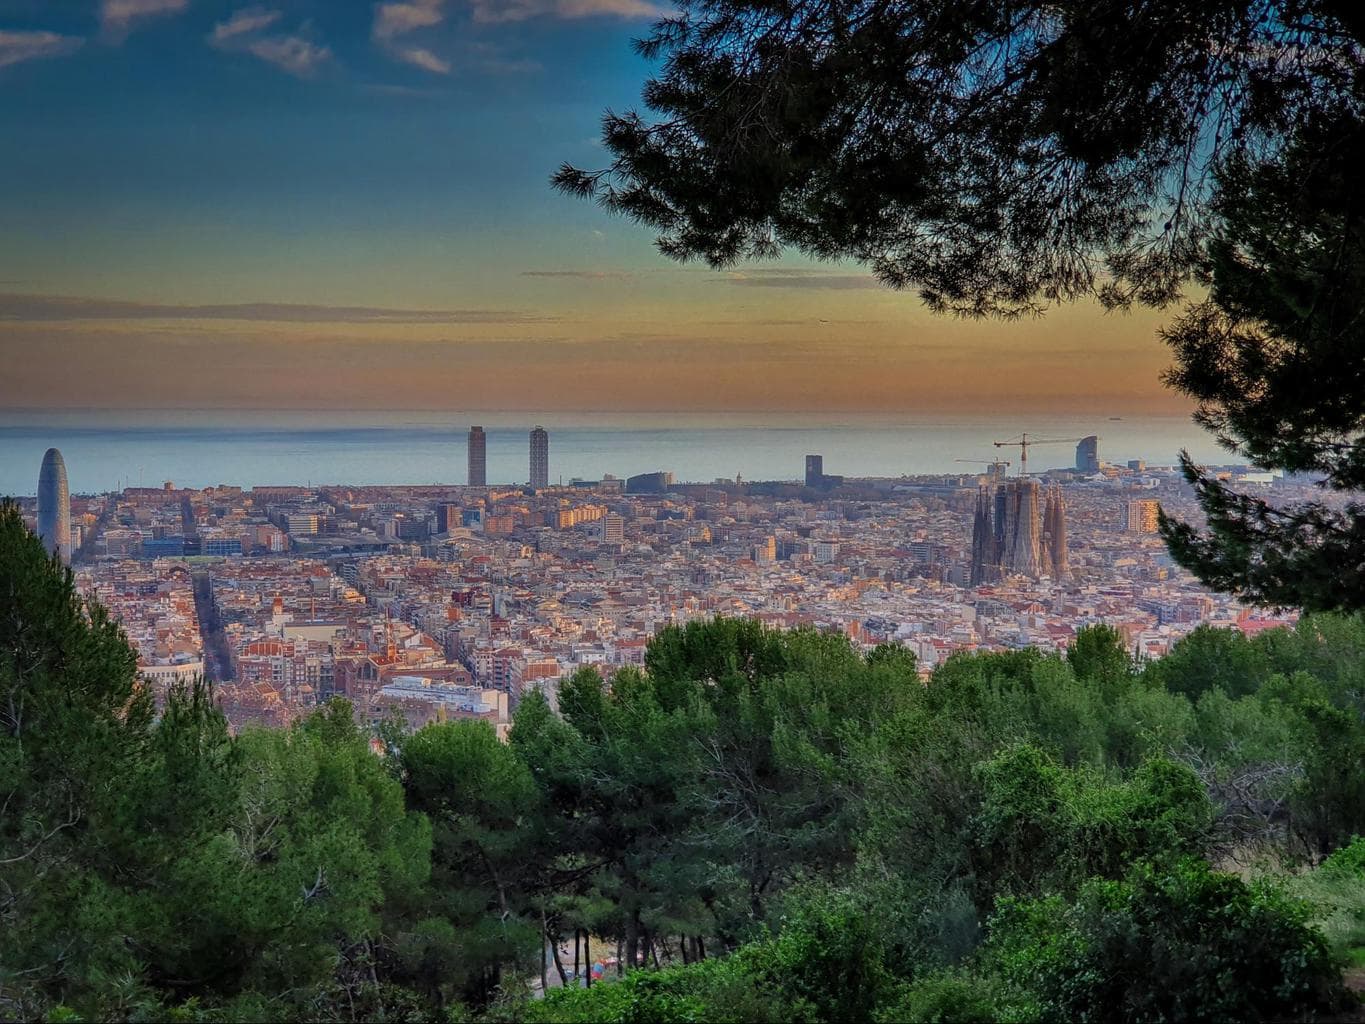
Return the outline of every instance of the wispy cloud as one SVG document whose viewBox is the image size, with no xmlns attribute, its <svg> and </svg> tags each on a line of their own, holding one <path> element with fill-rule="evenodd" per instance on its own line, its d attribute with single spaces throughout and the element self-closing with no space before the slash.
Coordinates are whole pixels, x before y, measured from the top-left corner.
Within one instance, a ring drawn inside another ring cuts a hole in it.
<svg viewBox="0 0 1365 1024">
<path fill-rule="evenodd" d="M 391 58 L 434 74 L 448 75 L 452 66 L 448 60 L 427 47 L 403 42 L 401 38 L 415 31 L 434 27 L 445 20 L 444 0 L 407 0 L 403 2 L 382 3 L 377 6 L 371 34 L 374 41 Z"/>
<path fill-rule="evenodd" d="M 539 62 L 530 58 L 509 59 L 487 58 L 477 62 L 477 69 L 491 75 L 532 75 L 544 71 L 544 66 Z"/>
<path fill-rule="evenodd" d="M 596 17 L 639 18 L 658 18 L 670 12 L 666 6 L 647 0 L 468 0 L 474 21 L 489 24 L 523 21 L 543 17 L 566 19 L 580 19 Z"/>
<path fill-rule="evenodd" d="M 541 278 L 562 278 L 586 280 L 627 280 L 634 279 L 636 275 L 627 271 L 575 270 L 527 270 L 521 272 L 521 276 Z"/>
<path fill-rule="evenodd" d="M 270 37 L 254 40 L 246 47 L 249 52 L 261 59 L 291 74 L 301 77 L 310 77 L 323 65 L 331 60 L 332 52 L 328 46 L 315 44 L 301 36 L 290 35 Z"/>
<path fill-rule="evenodd" d="M 421 310 L 378 307 L 267 303 L 208 305 L 180 305 L 62 296 L 11 294 L 0 294 L 0 321 L 39 322 L 88 320 L 232 320 L 292 323 L 494 324 L 498 323 L 525 324 L 551 322 L 554 318 L 516 310 L 474 309 Z"/>
<path fill-rule="evenodd" d="M 723 279 L 734 286 L 818 290 L 875 290 L 883 287 L 873 276 L 865 274 L 841 274 L 810 270 L 776 268 L 772 269 L 731 273 Z"/>
<path fill-rule="evenodd" d="M 445 19 L 444 0 L 408 0 L 404 2 L 381 3 L 377 6 L 372 34 L 373 38 L 380 41 L 392 39 L 417 29 L 438 25 Z"/>
<path fill-rule="evenodd" d="M 437 88 L 423 88 L 391 83 L 366 83 L 359 86 L 362 91 L 379 95 L 396 96 L 428 99 L 441 97 L 449 95 L 445 89 Z"/>
<path fill-rule="evenodd" d="M 836 319 L 808 317 L 800 319 L 788 318 L 773 318 L 702 320 L 693 322 L 698 327 L 739 327 L 743 328 L 766 327 L 802 327 L 817 331 L 829 327 L 857 326 L 862 327 L 885 325 L 890 321 L 871 319 Z"/>
<path fill-rule="evenodd" d="M 483 40 L 466 42 L 462 49 L 461 64 L 477 71 L 492 75 L 510 75 L 533 74 L 543 71 L 543 65 L 533 59 L 511 56 L 504 47 L 496 43 Z"/>
<path fill-rule="evenodd" d="M 80 37 L 67 36 L 48 31 L 0 31 L 0 68 L 34 59 L 57 57 L 72 53 L 82 45 L 83 41 Z"/>
<path fill-rule="evenodd" d="M 390 51 L 391 55 L 401 61 L 426 71 L 442 75 L 449 74 L 451 67 L 450 62 L 438 56 L 430 50 L 422 47 L 393 47 Z"/>
<path fill-rule="evenodd" d="M 227 21 L 217 23 L 208 38 L 209 44 L 223 51 L 248 53 L 288 73 L 301 78 L 310 77 L 333 58 L 329 47 L 314 42 L 302 34 L 294 33 L 267 36 L 260 34 L 280 20 L 282 12 L 257 6 L 235 11 Z M 307 32 L 307 24 L 302 31 Z"/>
<path fill-rule="evenodd" d="M 222 46 L 241 36 L 255 33 L 273 24 L 283 16 L 282 11 L 273 11 L 260 6 L 241 9 L 233 13 L 226 21 L 216 24 L 210 36 L 210 42 L 215 45 Z"/>
<path fill-rule="evenodd" d="M 187 9 L 189 0 L 102 0 L 100 9 L 101 25 L 105 37 L 116 42 L 122 40 L 131 30 L 135 22 L 149 17 L 179 13 Z"/>
</svg>

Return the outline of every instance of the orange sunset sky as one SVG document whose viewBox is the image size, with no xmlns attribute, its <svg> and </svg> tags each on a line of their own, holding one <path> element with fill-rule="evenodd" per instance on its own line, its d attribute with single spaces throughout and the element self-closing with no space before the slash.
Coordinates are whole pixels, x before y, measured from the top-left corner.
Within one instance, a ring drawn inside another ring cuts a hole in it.
<svg viewBox="0 0 1365 1024">
<path fill-rule="evenodd" d="M 77 0 L 67 5 L 0 0 L 0 130 L 7 143 L 0 178 L 0 408 L 272 408 L 919 412 L 1187 412 L 1158 380 L 1169 359 L 1155 329 L 1169 313 L 1106 314 L 1085 304 L 1017 323 L 965 322 L 929 316 L 913 295 L 889 293 L 856 266 L 818 266 L 796 259 L 722 272 L 670 263 L 655 252 L 648 232 L 550 190 L 547 179 L 560 162 L 600 166 L 597 126 L 603 108 L 634 105 L 648 69 L 628 44 L 662 8 L 648 0 L 436 0 L 368 5 L 296 0 L 253 6 L 215 0 Z"/>
</svg>

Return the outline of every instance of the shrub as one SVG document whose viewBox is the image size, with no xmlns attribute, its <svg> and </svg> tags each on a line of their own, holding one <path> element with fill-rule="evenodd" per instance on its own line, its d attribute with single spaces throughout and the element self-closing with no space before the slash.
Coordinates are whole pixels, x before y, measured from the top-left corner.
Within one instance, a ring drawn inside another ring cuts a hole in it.
<svg viewBox="0 0 1365 1024">
<path fill-rule="evenodd" d="M 974 1024 L 985 1021 L 992 1021 L 1002 1024 L 1036 1020 L 1039 1008 L 1026 997 L 1010 990 L 995 979 L 978 977 L 967 973 L 954 972 L 931 975 L 903 987 L 895 1000 L 880 1008 L 872 1018 L 879 1024 L 899 1024 L 910 1021 L 920 1024 Z"/>
<path fill-rule="evenodd" d="M 1139 866 L 1125 882 L 1093 881 L 1083 887 L 1074 905 L 1055 897 L 1036 900 L 1002 900 L 990 927 L 989 958 L 1005 979 L 1036 991 L 1044 1019 L 1074 1021 L 1231 1020 L 1311 1019 L 1341 1011 L 1348 1003 L 1338 965 L 1321 933 L 1308 926 L 1309 908 L 1266 884 L 1247 885 L 1233 875 L 1213 871 L 1203 861 L 1189 858 L 1167 869 Z"/>
</svg>

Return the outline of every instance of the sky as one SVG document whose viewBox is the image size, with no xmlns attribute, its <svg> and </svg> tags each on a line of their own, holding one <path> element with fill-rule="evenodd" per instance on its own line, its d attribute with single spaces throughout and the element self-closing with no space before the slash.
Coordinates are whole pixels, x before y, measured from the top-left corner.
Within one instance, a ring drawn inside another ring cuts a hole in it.
<svg viewBox="0 0 1365 1024">
<path fill-rule="evenodd" d="M 607 161 L 596 135 L 603 110 L 634 107 L 650 67 L 629 46 L 664 10 L 653 0 L 281 0 L 259 4 L 205 0 L 0 0 L 0 409 L 390 409 L 843 412 L 1186 412 L 1187 405 L 1158 382 L 1170 356 L 1156 335 L 1160 313 L 1111 314 L 1080 304 L 1026 322 L 967 322 L 929 315 L 913 295 L 884 290 L 858 265 L 819 265 L 798 257 L 720 272 L 659 256 L 649 231 L 549 189 L 548 178 L 563 161 L 594 169 Z"/>
</svg>

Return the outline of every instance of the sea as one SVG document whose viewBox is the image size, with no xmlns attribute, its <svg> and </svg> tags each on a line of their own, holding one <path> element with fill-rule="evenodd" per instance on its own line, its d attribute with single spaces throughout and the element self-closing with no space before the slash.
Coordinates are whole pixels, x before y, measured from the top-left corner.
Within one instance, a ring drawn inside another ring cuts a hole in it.
<svg viewBox="0 0 1365 1024">
<path fill-rule="evenodd" d="M 1018 472 L 1019 446 L 995 446 L 1026 431 L 1033 437 L 1068 439 L 1098 434 L 1101 460 L 1122 464 L 1138 458 L 1153 466 L 1172 466 L 1182 448 L 1207 465 L 1236 461 L 1186 416 L 998 415 L 980 414 L 863 417 L 845 414 L 653 413 L 649 414 L 422 411 L 363 412 L 178 410 L 118 411 L 0 410 L 0 495 L 34 496 L 43 454 L 51 446 L 63 452 L 71 494 L 99 494 L 127 486 L 175 486 L 312 484 L 465 484 L 468 425 L 482 424 L 487 434 L 487 471 L 489 483 L 525 483 L 529 474 L 529 429 L 539 423 L 549 431 L 551 482 L 668 470 L 681 482 L 801 479 L 806 454 L 822 454 L 825 473 L 859 477 L 981 472 L 991 459 L 1009 460 Z M 1029 471 L 1074 465 L 1074 440 L 1030 447 Z"/>
</svg>

